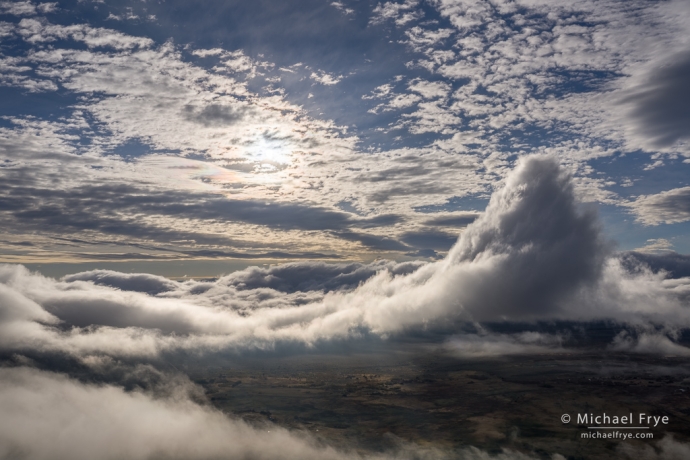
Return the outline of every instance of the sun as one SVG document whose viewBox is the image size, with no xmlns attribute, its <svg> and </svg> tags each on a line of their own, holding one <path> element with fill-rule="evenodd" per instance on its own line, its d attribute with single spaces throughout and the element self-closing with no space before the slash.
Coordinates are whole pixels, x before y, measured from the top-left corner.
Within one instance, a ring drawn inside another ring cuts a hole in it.
<svg viewBox="0 0 690 460">
<path fill-rule="evenodd" d="M 285 140 L 268 138 L 261 136 L 257 141 L 247 148 L 248 159 L 256 164 L 259 171 L 263 170 L 267 172 L 276 169 L 281 169 L 279 165 L 285 165 L 291 162 L 290 153 L 290 149 L 288 144 Z"/>
</svg>

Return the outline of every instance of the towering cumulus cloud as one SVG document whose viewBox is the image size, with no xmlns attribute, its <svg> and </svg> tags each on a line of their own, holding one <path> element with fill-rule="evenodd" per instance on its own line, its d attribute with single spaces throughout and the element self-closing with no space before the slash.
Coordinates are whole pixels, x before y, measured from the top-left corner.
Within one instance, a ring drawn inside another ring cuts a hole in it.
<svg viewBox="0 0 690 460">
<path fill-rule="evenodd" d="M 600 236 L 596 215 L 590 210 L 578 210 L 570 178 L 552 159 L 536 157 L 522 163 L 508 179 L 505 187 L 494 195 L 484 215 L 463 233 L 458 243 L 450 252 L 447 263 L 452 266 L 468 264 L 483 268 L 481 276 L 475 276 L 471 288 L 466 288 L 466 303 L 481 319 L 494 319 L 500 316 L 518 319 L 542 315 L 559 306 L 563 300 L 581 286 L 593 283 L 600 277 L 606 255 L 606 248 Z"/>
<path fill-rule="evenodd" d="M 500 190 L 494 194 L 485 212 L 463 232 L 445 260 L 427 264 L 382 262 L 367 264 L 294 263 L 268 269 L 251 268 L 208 282 L 176 282 L 152 275 L 128 275 L 105 271 L 85 272 L 58 281 L 30 273 L 21 266 L 0 266 L 2 348 L 9 351 L 61 351 L 72 355 L 153 356 L 176 350 L 217 351 L 226 349 L 273 348 L 287 341 L 313 346 L 332 339 L 355 339 L 364 332 L 386 336 L 422 326 L 428 328 L 457 321 L 513 321 L 613 319 L 636 324 L 690 324 L 686 306 L 690 283 L 687 278 L 668 278 L 665 271 L 653 271 L 639 259 L 612 255 L 601 236 L 595 213 L 578 205 L 570 177 L 551 157 L 533 156 L 523 158 Z"/>
</svg>

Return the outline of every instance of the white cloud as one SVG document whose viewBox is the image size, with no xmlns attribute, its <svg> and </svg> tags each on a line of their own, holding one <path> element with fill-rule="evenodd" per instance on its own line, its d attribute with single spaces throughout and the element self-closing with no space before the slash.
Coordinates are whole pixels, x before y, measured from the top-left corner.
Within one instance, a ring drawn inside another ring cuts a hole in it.
<svg viewBox="0 0 690 460">
<path fill-rule="evenodd" d="M 426 99 L 445 98 L 449 93 L 451 88 L 450 85 L 444 82 L 433 82 L 420 79 L 416 79 L 411 81 L 408 86 L 410 90 L 421 95 Z"/>
<path fill-rule="evenodd" d="M 16 31 L 21 36 L 30 44 L 52 42 L 58 39 L 64 40 L 69 39 L 85 43 L 89 48 L 102 47 L 107 47 L 119 50 L 125 50 L 135 48 L 149 48 L 154 42 L 148 38 L 130 36 L 110 29 L 96 28 L 85 25 L 74 25 L 66 26 L 51 24 L 42 19 L 25 18 L 21 20 L 17 26 Z"/>
<path fill-rule="evenodd" d="M 662 333 L 641 333 L 636 337 L 632 337 L 628 332 L 621 332 L 615 337 L 611 346 L 611 350 L 647 354 L 667 356 L 680 356 L 685 357 L 690 356 L 690 348 L 678 344 L 674 342 L 666 335 Z"/>
<path fill-rule="evenodd" d="M 118 458 L 145 459 L 154 457 L 169 458 L 265 458 L 344 459 L 353 457 L 326 447 L 320 447 L 306 434 L 292 434 L 280 427 L 253 428 L 239 420 L 232 420 L 216 410 L 196 404 L 188 397 L 168 398 L 157 398 L 142 392 L 126 392 L 116 386 L 83 384 L 62 375 L 25 368 L 0 369 L 0 409 L 4 415 L 0 428 L 0 456 L 7 457 L 19 453 L 34 459 L 69 459 Z"/>
<path fill-rule="evenodd" d="M 464 334 L 452 337 L 446 342 L 446 348 L 452 355 L 464 358 L 475 358 L 498 357 L 527 354 L 544 354 L 574 351 L 561 348 L 563 338 L 559 336 L 533 332 L 527 332 L 510 335 L 506 334 L 493 334 L 484 332 L 479 334 Z"/>
<path fill-rule="evenodd" d="M 353 450 L 337 450 L 320 442 L 308 433 L 297 431 L 291 432 L 274 424 L 253 426 L 193 401 L 191 384 L 173 380 L 165 395 L 137 390 L 128 392 L 117 386 L 86 384 L 60 374 L 21 367 L 0 369 L 0 409 L 4 416 L 0 424 L 0 456 L 9 457 L 19 454 L 38 460 L 73 460 L 126 458 L 131 459 L 169 458 L 174 459 L 248 458 L 257 459 L 380 460 L 444 459 L 479 460 L 532 460 L 536 457 L 507 449 L 493 454 L 471 447 L 452 451 L 400 441 L 397 446 L 381 453 L 362 454 Z"/>
<path fill-rule="evenodd" d="M 318 70 L 317 72 L 313 72 L 310 74 L 310 78 L 318 83 L 323 85 L 330 86 L 334 85 L 338 83 L 343 79 L 343 75 L 339 75 L 330 74 L 322 70 Z"/>
<path fill-rule="evenodd" d="M 653 239 L 648 239 L 646 245 L 642 247 L 634 249 L 636 251 L 646 253 L 661 253 L 671 251 L 674 246 L 669 240 L 662 238 L 657 238 Z"/>
<path fill-rule="evenodd" d="M 418 26 L 416 26 L 409 29 L 405 32 L 408 37 L 408 42 L 416 51 L 420 51 L 437 44 L 442 41 L 453 35 L 454 31 L 451 29 L 446 29 L 426 30 Z M 441 52 L 442 54 L 448 58 L 454 57 L 452 51 Z M 439 56 L 439 54 L 434 54 L 435 56 Z"/>
<path fill-rule="evenodd" d="M 690 445 L 682 442 L 676 441 L 672 435 L 667 435 L 654 446 L 648 445 L 634 445 L 631 443 L 620 443 L 617 447 L 617 453 L 631 459 L 652 460 L 681 460 L 690 456 Z"/>
<path fill-rule="evenodd" d="M 317 346 L 322 341 L 357 338 L 363 330 L 384 336 L 414 328 L 457 321 L 613 320 L 636 325 L 655 323 L 679 327 L 690 324 L 690 316 L 683 304 L 690 295 L 690 279 L 667 279 L 664 271 L 653 273 L 643 266 L 630 273 L 617 258 L 609 256 L 594 215 L 578 208 L 569 176 L 550 158 L 534 157 L 524 160 L 500 191 L 495 193 L 486 211 L 467 227 L 444 260 L 423 265 L 355 267 L 334 267 L 331 275 L 309 282 L 324 266 L 298 264 L 267 270 L 252 269 L 210 282 L 172 283 L 150 275 L 127 275 L 108 272 L 93 272 L 56 281 L 33 274 L 18 266 L 0 266 L 1 307 L 0 338 L 2 348 L 9 351 L 33 350 L 62 352 L 78 357 L 96 354 L 131 357 L 150 357 L 177 350 L 210 352 L 227 349 L 272 348 L 286 342 Z M 504 348 L 510 343 L 532 351 L 557 344 L 558 337 L 526 335 L 459 339 L 476 354 Z"/>
<path fill-rule="evenodd" d="M 336 2 L 331 2 L 331 5 L 335 7 L 337 9 L 342 12 L 346 15 L 354 14 L 354 10 L 350 8 L 347 8 L 345 4 L 343 2 L 339 1 L 334 1 Z"/>
<path fill-rule="evenodd" d="M 687 54 L 684 45 L 688 38 L 687 29 L 683 24 L 690 12 L 683 2 L 639 5 L 645 12 L 643 21 L 636 6 L 611 2 L 578 1 L 567 5 L 550 2 L 515 2 L 495 4 L 488 1 L 440 0 L 431 3 L 455 26 L 455 31 L 434 25 L 417 25 L 406 30 L 407 42 L 413 50 L 425 56 L 411 63 L 443 78 L 460 82 L 468 80 L 455 94 L 456 101 L 446 109 L 448 116 L 466 118 L 466 123 L 495 143 L 502 143 L 501 131 L 536 127 L 563 132 L 606 149 L 612 142 L 629 151 L 644 149 L 648 151 L 684 152 L 687 146 L 684 140 L 688 104 L 679 101 L 674 85 L 682 84 Z M 562 149 L 567 159 L 574 159 L 579 151 L 575 149 Z M 404 123 L 411 133 L 425 133 L 414 123 Z M 591 18 L 596 25 L 584 25 L 574 17 Z M 592 87 L 583 91 L 576 86 L 581 83 Z M 611 75 L 603 78 L 595 77 L 596 73 Z M 666 24 L 660 33 L 659 23 Z"/>
<path fill-rule="evenodd" d="M 29 1 L 7 1 L 3 2 L 0 2 L 0 9 L 4 14 L 8 14 L 18 16 L 28 16 L 36 14 L 36 5 Z M 54 5 L 52 4 L 40 4 L 43 5 Z"/>
<path fill-rule="evenodd" d="M 639 221 L 647 225 L 657 225 L 663 223 L 673 223 L 684 222 L 690 220 L 690 187 L 683 187 L 666 191 L 651 195 L 642 195 L 629 204 Z"/>
<path fill-rule="evenodd" d="M 419 2 L 416 0 L 406 0 L 403 3 L 387 2 L 383 4 L 379 3 L 374 9 L 372 18 L 370 22 L 373 24 L 381 23 L 387 20 L 394 20 L 397 26 L 402 26 L 409 22 L 419 19 L 424 15 L 421 11 L 409 11 L 416 7 Z"/>
<path fill-rule="evenodd" d="M 211 49 L 201 49 L 193 50 L 191 54 L 201 57 L 216 56 L 222 55 L 226 53 L 225 49 L 219 48 L 215 48 Z"/>
</svg>

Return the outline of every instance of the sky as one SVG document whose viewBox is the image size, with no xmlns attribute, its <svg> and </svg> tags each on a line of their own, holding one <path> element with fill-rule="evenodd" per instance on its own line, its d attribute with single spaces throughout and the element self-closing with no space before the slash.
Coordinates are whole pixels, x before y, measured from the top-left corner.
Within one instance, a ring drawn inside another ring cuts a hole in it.
<svg viewBox="0 0 690 460">
<path fill-rule="evenodd" d="M 368 457 L 320 445 L 306 435 L 277 429 L 271 435 L 199 403 L 202 390 L 168 362 L 243 355 L 333 352 L 344 344 L 365 347 L 418 341 L 461 359 L 578 352 L 584 344 L 603 352 L 690 357 L 690 255 L 690 4 L 686 1 L 409 0 L 396 2 L 290 0 L 272 1 L 84 1 L 0 3 L 0 414 L 0 457 L 83 458 L 403 458 L 532 459 L 522 452 L 489 453 L 473 449 L 452 453 L 414 445 Z M 665 438 L 655 444 L 659 452 L 690 452 L 690 446 Z M 587 328 L 604 323 L 611 336 L 593 345 Z"/>
<path fill-rule="evenodd" d="M 2 216 L 1 260 L 63 274 L 100 267 L 149 272 L 170 276 L 215 276 L 251 265 L 292 261 L 436 260 L 445 256 L 464 228 L 481 214 L 518 159 L 529 154 L 551 154 L 573 177 L 579 202 L 597 209 L 606 235 L 621 250 L 687 253 L 690 249 L 690 159 L 689 28 L 690 7 L 684 1 L 423 1 L 388 2 L 268 1 L 165 1 L 99 2 L 85 1 L 48 3 L 0 2 L 0 212 Z"/>
</svg>

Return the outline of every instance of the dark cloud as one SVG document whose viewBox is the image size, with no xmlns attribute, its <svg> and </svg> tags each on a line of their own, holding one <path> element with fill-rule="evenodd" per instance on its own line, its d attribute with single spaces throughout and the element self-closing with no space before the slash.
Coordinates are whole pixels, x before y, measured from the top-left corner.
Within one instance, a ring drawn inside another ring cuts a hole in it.
<svg viewBox="0 0 690 460">
<path fill-rule="evenodd" d="M 141 252 L 135 252 L 119 253 L 107 252 L 101 253 L 78 252 L 74 253 L 70 253 L 70 256 L 80 259 L 99 261 L 111 261 L 124 260 L 128 261 L 137 260 L 179 260 L 181 253 L 173 252 L 166 254 L 156 254 Z"/>
<path fill-rule="evenodd" d="M 292 253 L 277 251 L 249 253 L 247 252 L 227 251 L 221 250 L 196 250 L 194 251 L 180 251 L 180 253 L 191 257 L 216 258 L 233 258 L 256 259 L 339 259 L 344 258 L 340 255 L 336 254 L 328 254 L 313 252 Z"/>
<path fill-rule="evenodd" d="M 479 213 L 455 213 L 457 214 L 436 217 L 429 219 L 424 222 L 426 225 L 435 226 L 439 226 L 458 227 L 463 228 L 475 221 L 479 217 Z"/>
<path fill-rule="evenodd" d="M 63 281 L 67 282 L 82 281 L 90 281 L 95 284 L 113 287 L 123 290 L 141 292 L 153 295 L 175 289 L 179 284 L 166 278 L 150 274 L 142 273 L 129 274 L 108 270 L 92 270 L 94 271 L 83 272 L 63 277 Z"/>
<path fill-rule="evenodd" d="M 16 242 L 12 241 L 8 241 L 4 240 L 6 241 L 0 241 L 0 243 L 9 245 L 16 246 L 30 247 L 35 246 L 34 243 L 27 241 L 20 241 Z"/>
<path fill-rule="evenodd" d="M 564 337 L 537 332 L 525 332 L 511 335 L 501 334 L 495 334 L 483 331 L 479 334 L 465 334 L 452 337 L 446 342 L 446 346 L 451 354 L 465 358 L 472 358 L 492 356 L 502 357 L 514 355 L 529 354 L 557 353 L 571 350 L 564 350 L 561 346 Z"/>
<path fill-rule="evenodd" d="M 430 182 L 427 180 L 422 181 L 412 181 L 400 186 L 389 186 L 382 190 L 377 191 L 371 194 L 369 197 L 372 201 L 379 203 L 385 202 L 391 198 L 397 196 L 408 196 L 412 195 L 416 196 L 433 195 L 445 195 L 452 193 L 452 189 L 448 186 L 437 183 Z M 388 180 L 393 180 L 393 177 Z"/>
<path fill-rule="evenodd" d="M 668 276 L 673 278 L 690 277 L 690 255 L 685 255 L 672 252 L 661 254 L 652 254 L 632 251 L 624 253 L 619 256 L 625 268 L 631 272 L 635 272 L 641 268 L 646 266 L 654 272 L 664 271 L 668 273 Z"/>
<path fill-rule="evenodd" d="M 602 238 L 596 213 L 590 209 L 581 209 L 576 201 L 570 176 L 562 170 L 554 159 L 549 157 L 532 157 L 523 161 L 510 177 L 503 189 L 493 195 L 485 213 L 463 232 L 458 243 L 450 252 L 448 258 L 454 263 L 479 261 L 490 255 L 501 257 L 501 262 L 484 268 L 477 267 L 471 289 L 461 295 L 476 317 L 494 317 L 502 315 L 514 319 L 546 314 L 555 310 L 560 303 L 580 287 L 594 284 L 600 278 L 608 250 Z"/>
<path fill-rule="evenodd" d="M 458 239 L 458 235 L 453 234 L 431 229 L 425 231 L 405 232 L 400 238 L 403 242 L 411 246 L 422 249 L 430 249 L 442 251 L 448 251 Z"/>
<path fill-rule="evenodd" d="M 362 244 L 362 245 L 371 249 L 383 251 L 407 251 L 411 249 L 410 247 L 393 238 L 355 232 L 349 231 L 341 231 L 339 232 L 333 232 L 333 234 L 345 240 L 358 242 Z"/>
<path fill-rule="evenodd" d="M 435 251 L 431 249 L 419 249 L 421 250 L 413 251 L 404 254 L 410 257 L 421 257 L 425 258 L 438 259 L 442 257 Z"/>
<path fill-rule="evenodd" d="M 403 275 L 411 273 L 425 263 L 419 261 L 398 263 L 387 261 L 378 261 L 368 264 L 355 263 L 345 264 L 329 264 L 321 262 L 306 262 L 283 264 L 267 268 L 257 267 L 251 267 L 231 274 L 221 278 L 218 282 L 225 285 L 231 285 L 241 290 L 248 290 L 262 288 L 269 288 L 283 292 L 310 291 L 331 291 L 354 288 L 384 269 L 394 275 Z"/>
<path fill-rule="evenodd" d="M 249 115 L 253 111 L 247 106 L 228 106 L 216 104 L 209 104 L 198 110 L 195 106 L 188 105 L 184 107 L 184 115 L 186 119 L 208 126 L 226 126 L 234 124 L 240 121 Z"/>
<path fill-rule="evenodd" d="M 645 84 L 623 99 L 623 103 L 632 105 L 630 115 L 636 122 L 638 131 L 649 139 L 653 146 L 659 148 L 668 147 L 679 141 L 690 139 L 690 84 L 690 52 L 676 55 L 668 64 L 653 71 Z"/>
<path fill-rule="evenodd" d="M 210 244 L 234 244 L 226 238 L 200 233 L 186 232 L 144 224 L 134 217 L 140 215 L 154 216 L 159 215 L 182 219 L 196 219 L 220 222 L 239 222 L 270 227 L 279 230 L 341 230 L 349 228 L 369 228 L 390 226 L 402 220 L 400 216 L 390 214 L 364 218 L 359 218 L 345 212 L 309 204 L 259 201 L 255 200 L 239 200 L 212 194 L 192 193 L 177 191 L 158 191 L 125 184 L 89 186 L 62 190 L 53 190 L 29 187 L 0 187 L 0 210 L 6 211 L 17 221 L 16 226 L 22 228 L 58 229 L 62 231 L 77 230 L 95 230 L 105 233 L 166 241 L 183 240 L 193 240 Z M 363 237 L 366 241 L 374 241 L 370 238 Z M 397 250 L 406 249 L 399 245 Z"/>
</svg>

